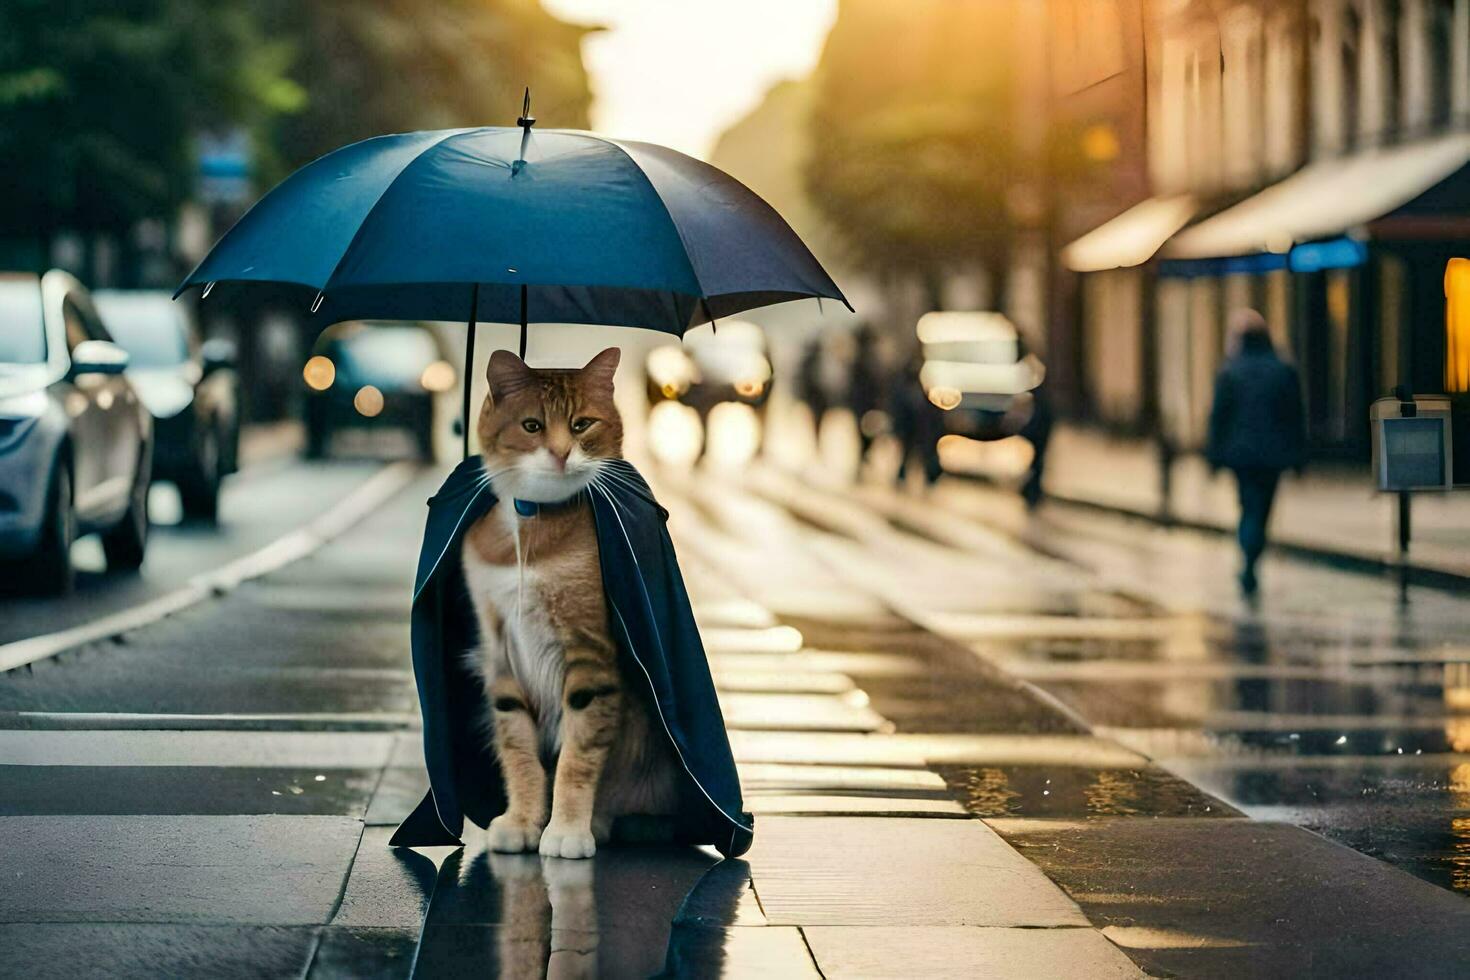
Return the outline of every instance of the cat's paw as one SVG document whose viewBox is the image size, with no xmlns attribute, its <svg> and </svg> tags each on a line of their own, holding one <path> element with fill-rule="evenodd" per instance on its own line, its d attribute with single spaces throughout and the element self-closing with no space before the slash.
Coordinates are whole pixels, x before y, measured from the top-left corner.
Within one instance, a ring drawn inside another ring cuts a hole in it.
<svg viewBox="0 0 1470 980">
<path fill-rule="evenodd" d="M 547 857 L 574 858 L 591 858 L 596 852 L 596 843 L 590 825 L 560 824 L 554 821 L 542 833 L 540 840 L 540 855 Z"/>
<path fill-rule="evenodd" d="M 534 851 L 542 839 L 542 830 L 533 824 L 507 814 L 503 814 L 493 819 L 488 829 L 488 845 L 492 851 L 504 853 L 518 853 Z"/>
</svg>

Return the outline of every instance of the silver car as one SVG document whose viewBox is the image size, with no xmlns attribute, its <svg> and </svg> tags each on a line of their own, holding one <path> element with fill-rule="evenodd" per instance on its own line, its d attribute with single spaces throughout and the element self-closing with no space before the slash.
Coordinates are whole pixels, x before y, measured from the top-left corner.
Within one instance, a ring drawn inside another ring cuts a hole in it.
<svg viewBox="0 0 1470 980">
<path fill-rule="evenodd" d="M 42 275 L 0 273 L 0 583 L 9 589 L 52 594 L 69 592 L 74 581 L 70 544 L 80 535 L 100 531 L 109 569 L 136 569 L 142 564 L 148 535 L 147 498 L 151 475 L 153 420 L 124 375 L 129 356 L 112 342 L 85 288 L 67 273 L 55 269 Z"/>
</svg>

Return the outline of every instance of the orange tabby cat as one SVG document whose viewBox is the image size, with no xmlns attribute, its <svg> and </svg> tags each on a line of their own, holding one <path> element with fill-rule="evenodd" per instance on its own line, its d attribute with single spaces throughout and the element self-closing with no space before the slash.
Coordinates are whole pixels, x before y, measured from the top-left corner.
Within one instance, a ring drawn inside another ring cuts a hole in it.
<svg viewBox="0 0 1470 980">
<path fill-rule="evenodd" d="M 505 853 L 538 849 L 543 855 L 573 858 L 590 857 L 619 814 L 670 814 L 676 805 L 676 761 L 667 742 L 653 727 L 645 687 L 625 681 L 609 629 L 592 508 L 585 492 L 608 460 L 621 458 L 622 422 L 613 402 L 613 380 L 620 352 L 614 347 L 599 354 L 580 370 L 532 370 L 510 351 L 495 351 L 487 372 L 490 390 L 478 420 L 478 434 L 497 504 L 466 532 L 462 566 L 480 628 L 482 669 L 492 713 L 494 745 L 503 773 L 509 805 L 489 826 L 489 847 Z M 523 517 L 514 504 L 516 500 L 542 505 Z"/>
</svg>

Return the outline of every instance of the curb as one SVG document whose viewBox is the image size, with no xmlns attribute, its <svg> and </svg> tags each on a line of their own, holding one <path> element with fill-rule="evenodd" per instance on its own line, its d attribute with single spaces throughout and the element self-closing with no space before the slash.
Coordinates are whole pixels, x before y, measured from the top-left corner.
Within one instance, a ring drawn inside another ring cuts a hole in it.
<svg viewBox="0 0 1470 980">
<path fill-rule="evenodd" d="M 1463 573 L 1413 562 L 1401 563 L 1381 555 L 1344 550 L 1273 537 L 1268 542 L 1268 550 L 1348 570 L 1380 575 L 1391 573 L 1402 575 L 1407 583 L 1445 590 L 1462 591 L 1470 586 L 1470 572 Z M 1234 530 L 1209 523 L 1171 516 L 1167 517 L 1119 505 L 1110 504 L 1091 499 L 1046 491 L 1044 501 L 1145 522 L 1158 527 L 1182 529 L 1222 536 L 1234 536 Z M 997 484 L 981 479 L 991 487 Z"/>
<path fill-rule="evenodd" d="M 419 469 L 414 463 L 398 462 L 381 469 L 325 513 L 259 549 L 193 578 L 181 587 L 145 603 L 81 625 L 0 645 L 0 673 L 28 666 L 74 648 L 144 627 L 214 596 L 223 595 L 244 582 L 276 570 L 309 555 L 363 519 L 405 487 Z"/>
</svg>

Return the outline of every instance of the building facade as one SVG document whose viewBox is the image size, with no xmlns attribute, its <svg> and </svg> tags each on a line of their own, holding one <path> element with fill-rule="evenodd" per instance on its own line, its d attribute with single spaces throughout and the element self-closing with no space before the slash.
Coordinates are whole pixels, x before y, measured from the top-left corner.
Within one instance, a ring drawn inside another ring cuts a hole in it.
<svg viewBox="0 0 1470 980">
<path fill-rule="evenodd" d="M 1201 447 L 1215 373 L 1226 351 L 1225 318 L 1233 307 L 1252 306 L 1263 311 L 1284 354 L 1299 363 L 1304 381 L 1312 445 L 1317 455 L 1362 458 L 1368 448 L 1367 403 L 1398 383 L 1423 393 L 1445 391 L 1463 377 L 1445 305 L 1449 259 L 1470 254 L 1470 0 L 1148 0 L 1107 3 L 1074 0 L 1061 6 L 1109 7 L 1125 20 L 1139 58 L 1123 66 L 1144 116 L 1146 191 L 1114 201 L 1116 216 L 1071 239 L 1060 235 L 1062 264 L 1076 277 L 1076 309 L 1053 330 L 1075 335 L 1079 400 L 1086 415 L 1114 428 L 1152 433 L 1184 452 Z M 1074 114 L 1085 91 L 1057 94 L 1058 119 Z"/>
</svg>

